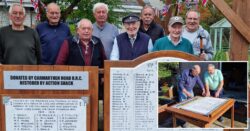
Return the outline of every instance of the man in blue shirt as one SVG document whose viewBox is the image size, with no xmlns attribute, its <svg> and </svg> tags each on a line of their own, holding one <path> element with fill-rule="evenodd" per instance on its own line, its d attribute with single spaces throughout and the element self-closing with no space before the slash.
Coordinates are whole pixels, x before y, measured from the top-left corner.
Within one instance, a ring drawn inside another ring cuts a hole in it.
<svg viewBox="0 0 250 131">
<path fill-rule="evenodd" d="M 199 86 L 202 90 L 202 95 L 205 95 L 205 91 L 204 86 L 199 76 L 201 70 L 199 65 L 195 65 L 190 69 L 185 69 L 182 73 L 179 80 L 178 84 L 179 88 L 178 89 L 179 99 L 180 101 L 184 101 L 188 99 L 189 98 L 195 97 L 194 96 L 193 89 L 196 84 L 200 85 Z"/>
<path fill-rule="evenodd" d="M 196 84 L 200 85 L 199 86 L 202 90 L 202 95 L 205 95 L 205 91 L 204 86 L 199 76 L 201 70 L 199 65 L 194 65 L 191 69 L 187 69 L 183 70 L 183 71 L 178 82 L 178 86 L 179 101 L 181 102 L 193 97 L 194 97 L 193 89 Z M 185 121 L 179 120 L 176 122 L 181 125 L 184 129 L 187 126 Z"/>
<path fill-rule="evenodd" d="M 47 5 L 47 11 L 46 16 L 48 20 L 40 24 L 36 27 L 36 29 L 40 37 L 42 52 L 42 64 L 48 65 L 52 65 L 55 64 L 56 59 L 60 48 L 63 42 L 67 37 L 71 36 L 71 35 L 69 27 L 65 24 L 58 21 L 60 21 L 61 13 L 59 6 L 55 3 L 51 3 Z"/>
</svg>

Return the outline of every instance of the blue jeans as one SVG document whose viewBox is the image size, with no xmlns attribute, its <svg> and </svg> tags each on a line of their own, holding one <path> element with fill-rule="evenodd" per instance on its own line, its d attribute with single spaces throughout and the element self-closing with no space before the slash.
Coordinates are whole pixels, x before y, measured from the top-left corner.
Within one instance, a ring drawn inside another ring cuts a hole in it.
<svg viewBox="0 0 250 131">
<path fill-rule="evenodd" d="M 187 95 L 182 92 L 184 91 L 178 90 L 179 98 L 179 102 L 185 101 L 186 100 L 190 98 L 186 96 Z M 193 90 L 189 91 L 187 90 L 192 96 L 193 98 L 194 95 Z"/>
</svg>

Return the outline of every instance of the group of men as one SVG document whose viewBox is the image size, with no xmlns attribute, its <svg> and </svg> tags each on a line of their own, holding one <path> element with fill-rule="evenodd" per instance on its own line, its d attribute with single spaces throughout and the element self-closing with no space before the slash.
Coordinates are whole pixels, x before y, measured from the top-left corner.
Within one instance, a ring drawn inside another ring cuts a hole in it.
<svg viewBox="0 0 250 131">
<path fill-rule="evenodd" d="M 201 88 L 203 97 L 204 96 L 210 96 L 218 98 L 221 98 L 223 94 L 223 90 L 224 80 L 222 72 L 218 69 L 216 69 L 214 64 L 208 64 L 207 70 L 204 74 L 204 81 L 205 83 L 203 84 L 202 80 L 201 80 L 199 75 L 201 71 L 201 67 L 198 65 L 194 65 L 191 69 L 187 69 L 183 70 L 180 76 L 178 83 L 178 89 L 179 101 L 181 102 L 191 98 L 195 96 L 194 95 L 193 88 L 194 88 L 196 84 Z M 183 123 L 182 121 L 180 122 L 181 126 L 185 125 L 185 123 Z M 217 120 L 221 121 L 224 119 L 221 117 Z"/>
<path fill-rule="evenodd" d="M 119 34 L 118 28 L 114 25 L 107 22 L 109 8 L 105 3 L 96 3 L 93 8 L 93 14 L 96 20 L 93 24 L 89 19 L 82 19 L 77 24 L 76 35 L 72 36 L 68 25 L 60 21 L 61 13 L 60 7 L 55 3 L 51 3 L 47 5 L 47 11 L 46 13 L 47 21 L 41 23 L 37 25 L 35 30 L 23 25 L 26 16 L 24 8 L 19 4 L 12 4 L 9 10 L 9 18 L 11 22 L 11 25 L 0 28 L 0 64 L 22 64 L 27 65 L 40 64 L 51 65 L 58 64 L 96 66 L 103 67 L 104 60 L 108 59 L 113 60 L 132 60 L 142 55 L 152 51 L 167 50 L 177 50 L 196 55 L 205 60 L 211 60 L 213 53 L 211 42 L 208 32 L 199 25 L 200 16 L 198 12 L 193 10 L 187 12 L 186 21 L 186 25 L 184 26 L 184 22 L 182 18 L 178 16 L 171 18 L 169 22 L 169 30 L 170 34 L 168 36 L 164 36 L 164 29 L 154 21 L 155 14 L 154 9 L 150 6 L 143 7 L 140 17 L 134 14 L 130 14 L 122 19 L 122 22 L 125 29 L 124 33 Z"/>
</svg>

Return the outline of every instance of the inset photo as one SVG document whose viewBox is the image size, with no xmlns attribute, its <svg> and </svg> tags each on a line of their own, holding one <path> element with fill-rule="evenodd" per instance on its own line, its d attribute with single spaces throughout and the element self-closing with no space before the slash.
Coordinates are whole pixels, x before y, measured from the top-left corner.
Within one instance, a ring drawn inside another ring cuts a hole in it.
<svg viewBox="0 0 250 131">
<path fill-rule="evenodd" d="M 159 90 L 158 97 L 158 129 L 167 128 L 214 128 L 247 129 L 247 119 L 248 105 L 247 94 L 248 90 L 247 85 L 247 62 L 158 62 L 158 78 L 159 82 L 158 89 Z"/>
</svg>

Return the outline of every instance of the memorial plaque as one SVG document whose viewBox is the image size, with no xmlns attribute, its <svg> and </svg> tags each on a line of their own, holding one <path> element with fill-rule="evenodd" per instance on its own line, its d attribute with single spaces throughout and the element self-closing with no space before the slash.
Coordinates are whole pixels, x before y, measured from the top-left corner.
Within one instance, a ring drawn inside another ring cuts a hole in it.
<svg viewBox="0 0 250 131">
<path fill-rule="evenodd" d="M 110 93 L 109 102 L 109 110 L 110 114 L 109 119 L 109 130 L 112 131 L 160 131 L 173 130 L 173 128 L 163 128 L 159 127 L 158 122 L 159 115 L 158 112 L 158 95 L 159 84 L 158 80 L 159 63 L 166 62 L 186 62 L 186 60 L 177 58 L 167 58 L 163 57 L 161 58 L 149 60 L 131 67 L 126 65 L 125 62 L 118 63 L 116 68 L 116 63 L 111 63 L 109 66 L 111 65 L 109 73 L 109 84 L 110 88 L 108 93 Z M 223 131 L 223 129 L 198 129 L 204 131 Z M 213 104 L 211 100 L 212 98 L 208 101 Z M 174 129 L 182 131 L 182 129 Z M 192 129 L 184 129 L 186 130 L 194 130 Z M 191 64 L 194 62 L 190 62 Z"/>
<path fill-rule="evenodd" d="M 110 92 L 111 95 L 110 100 L 110 113 L 111 111 L 110 120 L 110 130 L 113 131 L 133 130 L 137 131 L 154 130 L 158 127 L 157 120 L 157 109 L 158 105 L 157 101 L 158 85 L 157 69 L 158 67 L 157 60 L 152 60 L 141 64 L 134 68 L 110 68 L 110 83 L 111 87 Z M 155 99 L 155 102 L 151 101 Z"/>
<path fill-rule="evenodd" d="M 88 97 L 82 97 L 82 99 L 20 99 L 7 97 L 3 97 L 3 102 L 5 106 L 5 119 L 6 131 L 87 131 L 87 111 Z"/>
<path fill-rule="evenodd" d="M 89 80 L 88 76 L 88 72 L 78 71 L 4 71 L 4 89 L 17 89 L 26 90 L 30 89 L 37 90 L 88 90 L 89 86 L 88 84 Z"/>
</svg>

